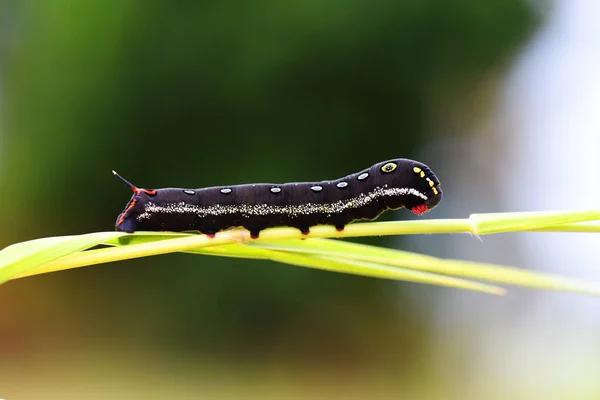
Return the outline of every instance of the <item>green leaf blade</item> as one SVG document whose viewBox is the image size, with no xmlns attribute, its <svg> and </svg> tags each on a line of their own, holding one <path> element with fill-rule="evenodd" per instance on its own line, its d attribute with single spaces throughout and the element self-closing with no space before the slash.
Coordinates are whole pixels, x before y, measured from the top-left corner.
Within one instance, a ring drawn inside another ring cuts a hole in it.
<svg viewBox="0 0 600 400">
<path fill-rule="evenodd" d="M 599 296 L 600 285 L 543 273 L 496 265 L 453 260 L 446 260 L 426 255 L 326 239 L 375 235 L 437 234 L 446 233 L 488 234 L 513 231 L 600 232 L 599 211 L 580 211 L 474 214 L 468 219 L 427 220 L 361 223 L 351 224 L 341 233 L 330 226 L 313 226 L 308 239 L 296 229 L 286 227 L 265 229 L 258 240 L 251 240 L 248 232 L 243 229 L 235 229 L 219 232 L 214 239 L 199 234 L 164 232 L 137 232 L 133 234 L 109 232 L 67 237 L 46 238 L 10 246 L 0 252 L 0 283 L 10 279 L 90 265 L 175 252 L 182 252 L 218 256 L 265 259 L 289 264 L 389 279 L 397 279 L 499 293 L 503 289 L 473 280 L 551 290 L 567 291 Z M 113 247 L 83 251 L 101 242 Z"/>
<path fill-rule="evenodd" d="M 87 249 L 105 241 L 121 236 L 124 233 L 118 232 L 99 232 L 75 236 L 54 237 L 34 240 L 17 244 L 7 247 L 0 251 L 0 284 L 37 268 L 41 266 L 59 259 L 75 252 Z"/>
</svg>

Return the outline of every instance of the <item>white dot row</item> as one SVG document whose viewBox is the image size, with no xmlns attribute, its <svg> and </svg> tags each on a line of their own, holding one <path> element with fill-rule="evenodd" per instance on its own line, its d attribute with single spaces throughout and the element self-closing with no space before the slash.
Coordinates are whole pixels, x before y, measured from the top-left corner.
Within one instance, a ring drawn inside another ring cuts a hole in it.
<svg viewBox="0 0 600 400">
<path fill-rule="evenodd" d="M 341 188 L 339 189 L 346 188 L 349 184 L 345 181 L 341 181 L 336 184 L 336 187 Z M 315 192 L 319 192 L 323 190 L 323 187 L 319 185 L 315 185 L 310 187 L 311 190 Z M 357 176 L 357 179 L 361 181 L 366 179 L 370 175 L 366 172 Z M 219 190 L 223 194 L 230 194 L 233 190 L 230 188 L 224 188 Z M 269 189 L 273 193 L 279 193 L 283 190 L 279 187 L 273 187 Z M 182 192 L 189 195 L 195 195 L 196 192 L 194 190 L 186 189 Z"/>
</svg>

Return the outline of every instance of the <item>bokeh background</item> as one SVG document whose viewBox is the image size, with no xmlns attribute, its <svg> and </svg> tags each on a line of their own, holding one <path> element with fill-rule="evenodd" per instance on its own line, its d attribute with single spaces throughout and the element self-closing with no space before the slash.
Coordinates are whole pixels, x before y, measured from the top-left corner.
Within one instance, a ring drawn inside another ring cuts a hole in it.
<svg viewBox="0 0 600 400">
<path fill-rule="evenodd" d="M 141 187 L 193 187 L 262 181 L 282 182 L 336 178 L 388 158 L 411 157 L 430 165 L 444 184 L 444 202 L 424 218 L 465 216 L 474 212 L 597 208 L 598 137 L 600 132 L 600 3 L 585 0 L 389 1 L 139 1 L 0 0 L 0 245 L 34 238 L 110 230 L 131 193 L 109 173 L 113 168 Z M 183 255 L 166 255 L 39 276 L 11 282 L 0 287 L 0 397 L 8 399 L 300 398 L 527 399 L 600 399 L 600 302 L 586 297 L 511 288 L 508 297 L 500 298 L 441 288 L 343 275 L 264 262 Z M 591 235 L 513 234 L 478 239 L 457 235 L 378 239 L 369 242 L 441 256 L 501 263 L 599 280 L 597 237 Z M 405 210 L 385 218 L 411 218 Z"/>
</svg>

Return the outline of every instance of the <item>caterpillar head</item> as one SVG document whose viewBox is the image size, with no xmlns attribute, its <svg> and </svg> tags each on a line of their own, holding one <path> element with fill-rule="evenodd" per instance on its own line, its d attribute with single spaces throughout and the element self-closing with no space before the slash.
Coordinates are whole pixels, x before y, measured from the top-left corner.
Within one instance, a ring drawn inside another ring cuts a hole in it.
<svg viewBox="0 0 600 400">
<path fill-rule="evenodd" d="M 377 178 L 374 180 L 400 191 L 401 197 L 389 199 L 388 207 L 393 209 L 404 207 L 416 214 L 420 215 L 432 209 L 439 204 L 442 198 L 442 191 L 439 180 L 433 172 L 427 165 L 413 160 L 405 159 L 395 159 L 376 164 L 372 168 L 372 174 Z"/>
</svg>

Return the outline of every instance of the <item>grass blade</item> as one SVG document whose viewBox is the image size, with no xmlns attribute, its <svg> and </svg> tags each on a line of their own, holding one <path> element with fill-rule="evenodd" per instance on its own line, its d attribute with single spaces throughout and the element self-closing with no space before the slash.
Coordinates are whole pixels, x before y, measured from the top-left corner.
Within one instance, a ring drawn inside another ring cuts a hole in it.
<svg viewBox="0 0 600 400">
<path fill-rule="evenodd" d="M 346 259 L 308 255 L 297 252 L 288 252 L 249 246 L 237 243 L 213 247 L 199 247 L 183 251 L 200 254 L 263 259 L 293 265 L 378 278 L 400 280 L 438 285 L 482 292 L 499 295 L 504 294 L 506 290 L 502 288 L 478 282 L 421 271 L 417 271 L 383 264 Z M 98 249 L 80 253 L 76 253 L 23 274 L 21 277 L 95 264 L 111 260 L 120 259 L 124 256 L 138 256 L 145 252 L 150 244 L 156 243 L 157 237 L 148 236 L 136 244 L 110 248 Z M 165 240 L 161 243 L 181 248 L 181 240 Z M 197 235 L 190 237 L 197 239 L 201 237 Z M 191 245 L 187 239 L 186 247 Z M 297 240 L 301 245 L 306 242 Z"/>
<path fill-rule="evenodd" d="M 202 235 L 183 233 L 137 232 L 133 235 L 114 232 L 101 232 L 87 235 L 41 239 L 10 246 L 0 252 L 0 283 L 9 279 L 89 265 L 174 252 L 185 252 L 232 257 L 269 259 L 290 264 L 382 277 L 402 272 L 404 278 L 394 277 L 390 278 L 410 280 L 406 271 L 431 274 L 414 276 L 415 281 L 423 282 L 424 277 L 440 280 L 440 275 L 472 279 L 537 288 L 559 290 L 598 295 L 600 291 L 598 285 L 551 275 L 496 265 L 441 259 L 424 255 L 333 240 L 317 239 L 379 235 L 458 233 L 486 234 L 515 231 L 565 231 L 600 232 L 600 224 L 589 221 L 600 219 L 600 211 L 580 211 L 474 214 L 468 219 L 425 220 L 350 224 L 341 234 L 329 226 L 311 227 L 311 239 L 303 241 L 296 240 L 304 237 L 297 229 L 284 227 L 264 230 L 259 240 L 250 240 L 248 231 L 237 229 L 220 232 L 212 239 Z M 105 243 L 116 247 L 83 251 L 99 243 Z"/>
<path fill-rule="evenodd" d="M 74 236 L 54 237 L 34 240 L 20 243 L 7 247 L 0 251 L 0 284 L 34 269 L 40 266 L 59 259 L 74 252 L 84 250 L 103 242 L 117 237 L 123 235 L 123 233 L 117 232 L 101 232 Z"/>
<path fill-rule="evenodd" d="M 473 214 L 469 217 L 473 224 L 474 233 L 479 235 L 528 230 L 536 230 L 549 227 L 600 219 L 600 211 L 596 210 L 590 210 L 586 211 L 530 212 L 506 213 Z"/>
<path fill-rule="evenodd" d="M 340 241 L 313 239 L 310 246 L 300 244 L 296 241 L 281 241 L 265 243 L 253 243 L 248 246 L 322 256 L 331 256 L 346 259 L 358 260 L 441 274 L 485 281 L 540 289 L 566 291 L 589 295 L 600 296 L 600 283 L 591 283 L 579 280 L 543 273 L 492 264 L 465 261 L 447 260 L 421 254 Z"/>
</svg>

